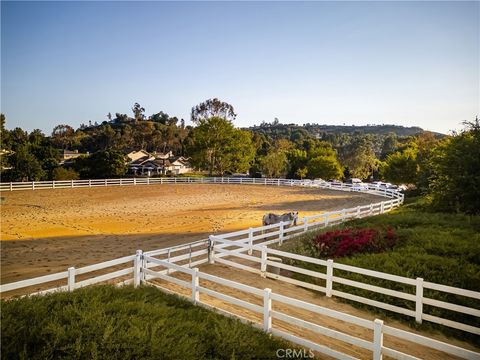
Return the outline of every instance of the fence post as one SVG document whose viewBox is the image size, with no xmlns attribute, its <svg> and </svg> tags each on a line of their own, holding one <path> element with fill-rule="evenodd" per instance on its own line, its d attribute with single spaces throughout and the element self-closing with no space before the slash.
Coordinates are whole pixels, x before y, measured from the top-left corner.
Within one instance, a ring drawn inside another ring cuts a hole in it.
<svg viewBox="0 0 480 360">
<path fill-rule="evenodd" d="M 383 201 L 381 202 L 380 213 L 384 213 L 384 202 Z"/>
<path fill-rule="evenodd" d="M 13 191 L 13 184 L 14 183 L 10 182 L 10 191 Z"/>
<path fill-rule="evenodd" d="M 341 215 L 342 217 L 341 222 L 343 222 L 347 219 L 345 219 L 346 213 L 346 209 L 343 209 Z"/>
<path fill-rule="evenodd" d="M 357 206 L 356 213 L 356 218 L 360 218 L 360 206 Z"/>
<path fill-rule="evenodd" d="M 250 247 L 248 251 L 248 255 L 252 255 L 253 249 L 251 248 L 253 245 L 253 230 L 250 226 L 248 235 L 249 241 L 249 245 Z"/>
<path fill-rule="evenodd" d="M 93 186 L 91 184 L 91 179 L 89 179 L 89 187 Z"/>
<path fill-rule="evenodd" d="M 150 183 L 150 179 L 151 178 L 147 177 L 147 185 L 151 184 Z"/>
<path fill-rule="evenodd" d="M 69 267 L 68 270 L 68 291 L 70 292 L 74 290 L 75 288 L 75 267 Z"/>
<path fill-rule="evenodd" d="M 415 314 L 415 318 L 416 322 L 421 324 L 422 323 L 423 303 L 423 278 L 418 278 L 417 276 L 416 281 L 416 301 Z"/>
<path fill-rule="evenodd" d="M 280 247 L 283 243 L 284 233 L 284 223 L 282 220 L 279 225 L 279 245 Z"/>
<path fill-rule="evenodd" d="M 141 272 L 140 281 L 140 285 L 143 281 L 144 284 L 146 280 L 146 273 L 142 270 L 147 268 L 147 261 L 144 256 L 143 252 L 142 250 L 141 265 L 141 269 L 140 274 Z"/>
<path fill-rule="evenodd" d="M 326 295 L 327 297 L 331 297 L 332 296 L 333 280 L 333 260 L 328 258 L 327 263 L 326 282 Z"/>
<path fill-rule="evenodd" d="M 270 332 L 272 327 L 272 321 L 271 314 L 272 306 L 271 293 L 271 289 L 265 287 L 264 291 L 264 295 L 263 322 L 263 328 L 265 332 Z"/>
<path fill-rule="evenodd" d="M 370 204 L 370 210 L 369 214 L 372 215 L 373 211 L 373 204 Z"/>
<path fill-rule="evenodd" d="M 214 236 L 212 235 L 209 236 L 208 254 L 208 260 L 209 264 L 213 264 L 215 263 L 214 256 L 214 249 L 215 243 Z"/>
<path fill-rule="evenodd" d="M 199 285 L 199 280 L 198 273 L 199 269 L 198 268 L 194 268 L 192 272 L 192 300 L 196 305 L 199 301 L 199 296 L 200 294 L 198 289 Z"/>
<path fill-rule="evenodd" d="M 32 181 L 32 190 L 35 190 L 35 181 Z"/>
<path fill-rule="evenodd" d="M 280 179 L 277 179 L 277 186 L 280 186 Z"/>
<path fill-rule="evenodd" d="M 55 181 L 52 181 L 52 188 L 55 189 Z"/>
<path fill-rule="evenodd" d="M 308 219 L 306 216 L 303 218 L 304 232 L 306 232 L 308 231 Z"/>
<path fill-rule="evenodd" d="M 171 250 L 169 247 L 167 254 L 167 262 L 170 263 Z M 170 268 L 167 268 L 167 275 L 171 274 L 170 273 Z"/>
<path fill-rule="evenodd" d="M 266 277 L 267 261 L 267 255 L 266 246 L 264 246 L 262 247 L 261 258 L 261 276 L 265 278 Z"/>
<path fill-rule="evenodd" d="M 375 318 L 374 323 L 374 329 L 373 350 L 373 359 L 376 360 L 382 360 L 383 332 L 383 321 Z"/>
<path fill-rule="evenodd" d="M 141 249 L 136 251 L 136 256 L 134 260 L 134 287 L 138 287 L 141 283 L 141 269 L 143 257 L 143 253 Z"/>
<path fill-rule="evenodd" d="M 106 178 L 104 181 L 104 186 L 107 186 L 108 182 Z M 72 185 L 72 187 L 73 187 L 73 186 Z"/>
<path fill-rule="evenodd" d="M 189 268 L 191 268 L 192 258 L 192 246 L 190 243 L 189 248 Z"/>
</svg>

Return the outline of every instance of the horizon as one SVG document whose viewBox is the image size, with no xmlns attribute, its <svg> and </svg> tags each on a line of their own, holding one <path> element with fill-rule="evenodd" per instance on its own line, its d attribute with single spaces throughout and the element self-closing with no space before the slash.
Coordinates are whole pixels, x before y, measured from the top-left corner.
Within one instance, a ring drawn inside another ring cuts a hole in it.
<svg viewBox="0 0 480 360">
<path fill-rule="evenodd" d="M 77 129 L 82 123 L 106 121 L 108 112 L 132 114 L 131 107 L 138 101 L 146 110 L 146 116 L 162 111 L 190 123 L 190 108 L 205 100 L 216 97 L 233 105 L 238 115 L 234 124 L 238 127 L 249 127 L 278 118 L 281 124 L 325 124 L 337 126 L 395 125 L 422 129 L 446 134 L 463 128 L 462 121 L 472 121 L 479 113 L 480 82 L 479 25 L 479 2 L 432 2 L 286 3 L 126 2 L 61 2 L 2 2 L 1 106 L 9 129 L 17 127 L 30 131 L 37 128 L 49 135 L 56 124 L 68 124 Z"/>
</svg>

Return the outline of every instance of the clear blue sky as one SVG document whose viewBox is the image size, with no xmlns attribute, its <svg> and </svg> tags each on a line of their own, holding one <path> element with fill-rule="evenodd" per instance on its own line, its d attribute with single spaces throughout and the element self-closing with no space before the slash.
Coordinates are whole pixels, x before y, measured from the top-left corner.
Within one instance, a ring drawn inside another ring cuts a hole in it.
<svg viewBox="0 0 480 360">
<path fill-rule="evenodd" d="M 266 2 L 262 3 L 244 2 L 1 2 L 1 110 L 7 115 L 7 129 L 19 126 L 28 130 L 39 128 L 48 133 L 59 123 L 66 123 L 76 127 L 81 123 L 106 120 L 107 112 L 131 113 L 132 104 L 137 101 L 146 108 L 147 116 L 160 110 L 187 120 L 192 106 L 206 99 L 216 97 L 233 104 L 238 114 L 236 125 L 246 126 L 279 118 L 282 123 L 373 124 L 391 123 L 443 132 L 460 128 L 461 120 L 473 120 L 479 113 L 479 43 L 479 2 Z"/>
</svg>

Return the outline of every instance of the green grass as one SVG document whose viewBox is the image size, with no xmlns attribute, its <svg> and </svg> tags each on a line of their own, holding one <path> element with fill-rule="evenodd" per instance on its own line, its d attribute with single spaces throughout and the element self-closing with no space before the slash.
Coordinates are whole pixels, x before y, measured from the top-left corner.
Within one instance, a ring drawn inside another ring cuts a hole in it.
<svg viewBox="0 0 480 360">
<path fill-rule="evenodd" d="M 333 259 L 340 263 L 412 278 L 420 277 L 427 281 L 476 291 L 480 291 L 480 216 L 470 216 L 457 214 L 430 212 L 422 205 L 421 201 L 416 201 L 388 214 L 351 221 L 335 227 L 307 233 L 284 244 L 281 249 L 309 256 L 315 256 L 315 252 L 309 244 L 314 235 L 339 228 L 381 228 L 392 227 L 398 236 L 398 243 L 393 249 L 382 253 L 366 254 L 359 254 L 348 257 Z M 443 326 L 425 322 L 420 326 L 415 323 L 414 319 L 355 302 L 346 301 L 357 307 L 365 308 L 382 316 L 400 319 L 417 328 L 437 329 L 447 334 L 472 341 L 480 342 L 480 337 L 447 328 Z M 414 310 L 414 302 L 375 293 L 365 290 L 334 284 L 334 289 L 408 308 Z M 375 285 L 410 293 L 414 293 L 414 287 L 356 274 L 335 270 L 335 275 Z M 425 305 L 423 312 L 480 327 L 480 318 Z M 480 308 L 480 300 L 425 290 L 425 296 L 466 306 Z M 294 262 L 298 266 L 318 271 L 325 272 L 325 268 L 306 263 Z M 304 281 L 315 282 L 311 277 L 297 275 L 293 276 Z M 324 285 L 324 281 L 316 281 L 319 285 Z"/>
<path fill-rule="evenodd" d="M 57 293 L 44 296 L 35 296 L 10 300 L 1 300 L 1 359 L 187 359 L 276 359 L 276 349 L 295 348 L 290 343 L 267 334 L 248 325 L 196 306 L 185 300 L 173 295 L 167 295 L 155 288 L 146 286 L 135 289 L 131 287 L 120 288 L 105 285 L 88 287 L 69 293 Z"/>
</svg>

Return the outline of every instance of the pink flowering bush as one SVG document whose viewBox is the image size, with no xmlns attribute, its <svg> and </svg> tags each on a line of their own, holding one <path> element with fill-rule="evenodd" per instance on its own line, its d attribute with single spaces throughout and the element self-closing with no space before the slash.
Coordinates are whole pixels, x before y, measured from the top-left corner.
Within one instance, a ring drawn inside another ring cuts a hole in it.
<svg viewBox="0 0 480 360">
<path fill-rule="evenodd" d="M 312 244 L 320 257 L 340 257 L 349 256 L 358 253 L 372 253 L 381 252 L 391 248 L 396 244 L 397 237 L 393 229 L 381 230 L 370 228 L 365 228 L 361 229 L 345 229 L 332 231 L 321 234 L 315 237 Z"/>
</svg>

